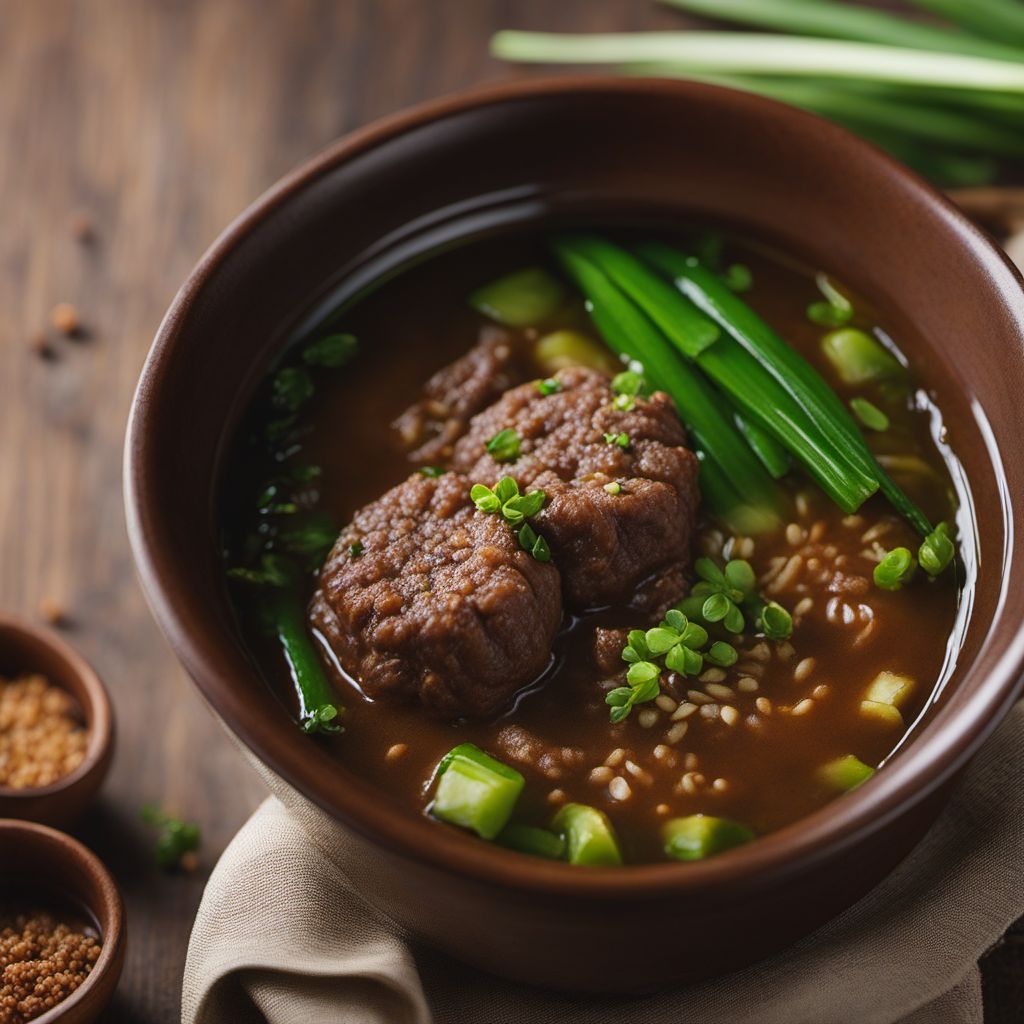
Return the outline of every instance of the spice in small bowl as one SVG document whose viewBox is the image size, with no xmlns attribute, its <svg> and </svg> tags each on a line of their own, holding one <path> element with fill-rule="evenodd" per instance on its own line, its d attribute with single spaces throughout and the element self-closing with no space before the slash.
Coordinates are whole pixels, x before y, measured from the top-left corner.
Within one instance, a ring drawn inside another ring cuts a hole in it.
<svg viewBox="0 0 1024 1024">
<path fill-rule="evenodd" d="M 0 678 L 0 786 L 18 789 L 46 787 L 69 775 L 77 769 L 85 758 L 88 736 L 81 708 L 70 693 L 37 673 L 12 679 Z"/>
<path fill-rule="evenodd" d="M 0 818 L 20 818 L 48 824 L 67 824 L 83 813 L 91 802 L 109 768 L 113 749 L 113 725 L 110 704 L 103 684 L 81 657 L 55 633 L 7 616 L 0 616 Z"/>
<path fill-rule="evenodd" d="M 50 900 L 6 897 L 0 892 L 0 1024 L 28 1024 L 66 1000 L 85 982 L 100 957 L 102 944 L 97 927 L 70 905 L 55 905 Z"/>
</svg>

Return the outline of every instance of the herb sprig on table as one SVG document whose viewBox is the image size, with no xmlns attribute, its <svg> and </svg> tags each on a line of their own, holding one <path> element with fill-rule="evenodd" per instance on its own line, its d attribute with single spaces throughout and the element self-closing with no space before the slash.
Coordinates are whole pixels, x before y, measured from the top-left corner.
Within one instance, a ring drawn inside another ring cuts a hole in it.
<svg viewBox="0 0 1024 1024">
<path fill-rule="evenodd" d="M 158 866 L 167 871 L 175 869 L 192 870 L 196 867 L 195 853 L 201 844 L 201 830 L 199 825 L 171 815 L 154 805 L 147 805 L 142 808 L 141 817 L 146 824 L 158 829 L 155 850 L 155 859 Z"/>
</svg>

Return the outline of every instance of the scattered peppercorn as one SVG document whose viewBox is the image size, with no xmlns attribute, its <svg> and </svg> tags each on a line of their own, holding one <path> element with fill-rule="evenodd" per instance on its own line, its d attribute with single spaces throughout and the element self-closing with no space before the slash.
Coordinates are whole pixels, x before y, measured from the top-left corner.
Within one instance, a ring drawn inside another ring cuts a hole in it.
<svg viewBox="0 0 1024 1024">
<path fill-rule="evenodd" d="M 32 910 L 16 914 L 0 914 L 0 1024 L 25 1024 L 36 1019 L 66 999 L 82 985 L 89 975 L 101 952 L 101 941 L 90 929 L 61 921 L 45 910 Z"/>
<path fill-rule="evenodd" d="M 51 359 L 55 357 L 56 353 L 52 346 L 46 333 L 41 330 L 32 335 L 29 344 L 33 351 L 42 359 Z"/>
<path fill-rule="evenodd" d="M 50 785 L 74 771 L 84 759 L 89 735 L 83 724 L 81 712 L 72 696 L 40 675 L 29 675 L 14 680 L 0 679 L 0 786 L 18 789 L 38 788 Z"/>
<path fill-rule="evenodd" d="M 81 323 L 77 309 L 71 303 L 62 302 L 54 306 L 50 314 L 50 318 L 53 328 L 70 337 L 81 332 Z"/>
<path fill-rule="evenodd" d="M 72 234 L 76 241 L 83 245 L 88 245 L 95 241 L 96 237 L 95 222 L 87 210 L 77 210 L 72 216 L 70 224 Z"/>
<path fill-rule="evenodd" d="M 39 614 L 49 625 L 59 626 L 67 624 L 67 616 L 62 606 L 52 598 L 44 597 L 39 604 Z"/>
</svg>

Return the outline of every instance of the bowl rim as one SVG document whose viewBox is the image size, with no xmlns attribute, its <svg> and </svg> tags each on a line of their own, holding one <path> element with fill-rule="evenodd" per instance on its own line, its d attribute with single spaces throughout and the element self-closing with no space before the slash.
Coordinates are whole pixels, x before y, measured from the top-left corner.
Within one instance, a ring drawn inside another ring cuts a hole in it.
<svg viewBox="0 0 1024 1024">
<path fill-rule="evenodd" d="M 100 904 L 109 925 L 101 934 L 102 943 L 99 957 L 83 984 L 66 998 L 36 1019 L 34 1024 L 55 1024 L 64 1015 L 88 999 L 105 974 L 112 970 L 120 972 L 126 937 L 126 917 L 122 897 L 113 876 L 97 855 L 72 836 L 51 827 L 22 819 L 0 818 L 0 843 L 9 838 L 14 841 L 28 837 L 30 842 L 49 846 L 68 862 L 77 862 L 94 882 L 101 895 Z M 100 928 L 100 917 L 95 906 L 82 903 Z M 55 892 L 60 893 L 60 886 L 55 886 Z"/>
<path fill-rule="evenodd" d="M 157 623 L 214 711 L 257 759 L 309 801 L 375 844 L 417 862 L 490 885 L 566 898 L 626 900 L 714 890 L 735 897 L 762 890 L 848 850 L 936 791 L 960 769 L 994 729 L 1016 697 L 1024 664 L 1024 630 L 1012 637 L 953 721 L 948 706 L 938 709 L 926 735 L 903 748 L 900 757 L 860 789 L 751 844 L 704 861 L 579 870 L 565 864 L 524 857 L 416 817 L 404 808 L 337 784 L 329 797 L 309 749 L 277 743 L 278 724 L 250 713 L 219 676 L 212 649 L 225 644 L 225 638 L 202 640 L 203 623 L 175 595 L 184 591 L 174 561 L 167 557 L 158 511 L 147 499 L 147 476 L 156 471 L 149 454 L 161 429 L 153 417 L 154 396 L 173 353 L 174 341 L 195 302 L 226 257 L 256 228 L 295 195 L 350 159 L 406 133 L 469 111 L 550 96 L 599 94 L 674 97 L 696 103 L 708 97 L 780 122 L 795 131 L 818 133 L 822 145 L 839 147 L 856 162 L 868 162 L 936 211 L 992 279 L 998 269 L 1022 285 L 1019 270 L 947 197 L 876 147 L 822 118 L 763 97 L 713 85 L 666 78 L 625 78 L 607 75 L 564 75 L 490 84 L 434 99 L 373 122 L 337 140 L 278 181 L 232 221 L 205 252 L 173 300 L 157 332 L 132 403 L 125 448 L 124 487 L 128 532 L 139 577 Z M 1013 496 L 1004 493 L 1007 534 L 1004 564 L 1024 562 L 1024 537 L 1012 527 Z M 1009 314 L 1024 340 L 1023 302 Z"/>
<path fill-rule="evenodd" d="M 29 802 L 42 800 L 71 788 L 99 767 L 111 750 L 114 739 L 114 719 L 109 695 L 104 684 L 93 668 L 73 646 L 50 629 L 38 626 L 20 617 L 0 613 L 0 648 L 6 635 L 13 634 L 49 649 L 80 682 L 85 699 L 77 692 L 70 695 L 83 706 L 82 710 L 86 717 L 89 736 L 85 754 L 81 763 L 70 773 L 43 787 L 17 788 L 0 784 L 0 804 L 12 809 L 17 801 Z M 39 671 L 29 664 L 18 670 L 25 673 Z M 60 681 L 47 678 L 51 684 L 66 690 Z"/>
</svg>

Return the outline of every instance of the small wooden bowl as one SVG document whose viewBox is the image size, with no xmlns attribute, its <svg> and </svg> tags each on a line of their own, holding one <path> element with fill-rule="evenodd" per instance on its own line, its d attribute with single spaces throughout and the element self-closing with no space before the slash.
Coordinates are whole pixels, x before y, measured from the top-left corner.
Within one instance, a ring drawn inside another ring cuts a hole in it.
<svg viewBox="0 0 1024 1024">
<path fill-rule="evenodd" d="M 114 728 L 112 713 L 106 690 L 95 672 L 71 647 L 51 631 L 42 629 L 13 617 L 0 615 L 0 675 L 10 678 L 26 673 L 39 673 L 74 696 L 82 711 L 89 734 L 87 749 L 82 763 L 70 774 L 45 787 L 22 789 L 0 786 L 0 818 L 18 818 L 54 825 L 65 825 L 81 815 L 93 799 L 109 768 L 113 752 Z"/>
<path fill-rule="evenodd" d="M 0 877 L 5 885 L 18 893 L 38 891 L 42 897 L 51 896 L 57 903 L 62 901 L 91 920 L 99 932 L 102 944 L 100 955 L 86 981 L 64 1001 L 34 1020 L 34 1024 L 89 1024 L 97 1020 L 112 998 L 123 967 L 126 943 L 126 924 L 121 896 L 110 874 L 96 856 L 73 838 L 50 828 L 29 822 L 0 819 Z"/>
</svg>

